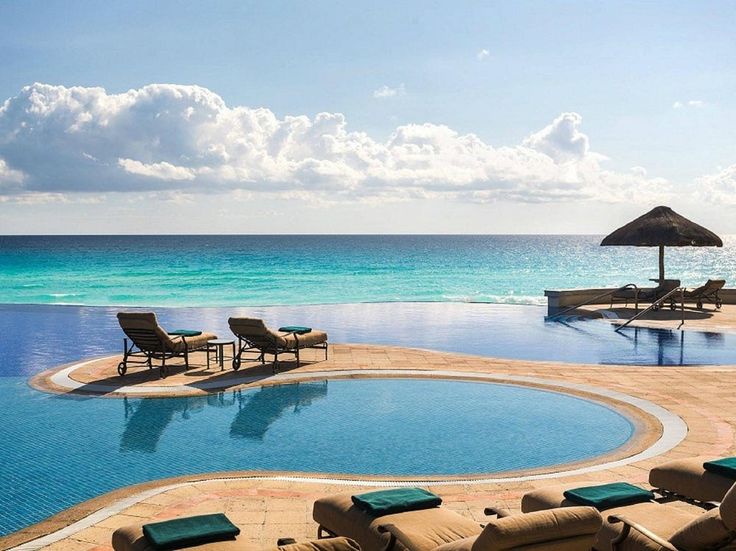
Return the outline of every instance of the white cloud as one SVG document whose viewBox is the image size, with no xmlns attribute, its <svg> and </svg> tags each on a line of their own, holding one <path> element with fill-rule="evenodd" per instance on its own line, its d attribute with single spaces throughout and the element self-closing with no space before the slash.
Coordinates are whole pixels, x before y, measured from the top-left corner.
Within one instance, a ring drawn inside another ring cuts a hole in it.
<svg viewBox="0 0 736 551">
<path fill-rule="evenodd" d="M 608 171 L 602 165 L 606 157 L 591 150 L 589 138 L 581 131 L 582 117 L 575 113 L 564 113 L 517 145 L 493 147 L 473 134 L 461 134 L 446 126 L 429 123 L 398 126 L 385 141 L 378 141 L 361 132 L 349 131 L 342 113 L 321 113 L 313 117 L 289 116 L 279 119 L 268 108 L 229 107 L 218 95 L 202 87 L 154 84 L 120 94 L 107 94 L 104 89 L 33 84 L 0 106 L 0 196 L 110 192 L 203 193 L 230 192 L 268 194 L 325 204 L 341 201 L 385 202 L 425 198 L 441 198 L 483 202 L 501 200 L 529 202 L 590 200 L 643 202 L 655 194 L 660 201 L 669 188 L 666 180 L 648 177 L 641 168 L 626 172 Z"/>
<path fill-rule="evenodd" d="M 589 138 L 578 129 L 582 122 L 582 117 L 576 113 L 563 113 L 550 124 L 538 132 L 531 135 L 523 141 L 523 145 L 545 154 L 560 163 L 579 161 L 585 158 L 589 153 Z"/>
<path fill-rule="evenodd" d="M 131 159 L 121 159 L 118 159 L 118 165 L 122 167 L 126 172 L 133 174 L 166 180 L 193 180 L 196 175 L 195 171 L 185 167 L 175 166 L 167 162 L 163 162 L 147 164 Z"/>
<path fill-rule="evenodd" d="M 704 101 L 700 100 L 690 100 L 685 102 L 677 101 L 674 102 L 672 107 L 675 109 L 682 109 L 687 107 L 692 108 L 701 108 L 706 105 Z"/>
<path fill-rule="evenodd" d="M 397 97 L 406 95 L 405 85 L 402 82 L 398 87 L 394 88 L 384 85 L 373 91 L 373 97 L 377 99 L 382 99 L 386 98 Z"/>
<path fill-rule="evenodd" d="M 484 60 L 490 56 L 490 53 L 488 49 L 482 48 L 484 49 L 479 50 L 476 55 L 476 59 L 479 61 L 483 61 Z"/>
<path fill-rule="evenodd" d="M 736 163 L 713 174 L 703 176 L 695 180 L 698 194 L 701 198 L 714 204 L 732 206 L 736 205 Z"/>
</svg>

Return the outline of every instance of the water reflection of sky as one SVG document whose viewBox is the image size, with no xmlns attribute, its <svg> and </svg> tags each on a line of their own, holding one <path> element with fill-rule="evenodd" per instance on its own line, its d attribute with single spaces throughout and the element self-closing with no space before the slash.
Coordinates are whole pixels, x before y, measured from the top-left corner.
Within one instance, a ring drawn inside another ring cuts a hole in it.
<svg viewBox="0 0 736 551">
<path fill-rule="evenodd" d="M 232 315 L 260 316 L 273 326 L 296 324 L 322 328 L 329 333 L 331 342 L 387 344 L 508 358 L 602 364 L 691 365 L 736 364 L 736 335 L 707 332 L 628 328 L 618 333 L 608 323 L 595 321 L 544 322 L 545 308 L 530 306 L 452 303 L 369 303 L 361 304 L 244 308 L 202 308 L 156 309 L 164 327 L 189 328 L 213 330 L 221 336 L 231 336 L 226 319 Z M 116 308 L 34 305 L 0 305 L 0 376 L 28 375 L 59 364 L 90 356 L 121 351 L 122 335 L 115 318 Z"/>
</svg>

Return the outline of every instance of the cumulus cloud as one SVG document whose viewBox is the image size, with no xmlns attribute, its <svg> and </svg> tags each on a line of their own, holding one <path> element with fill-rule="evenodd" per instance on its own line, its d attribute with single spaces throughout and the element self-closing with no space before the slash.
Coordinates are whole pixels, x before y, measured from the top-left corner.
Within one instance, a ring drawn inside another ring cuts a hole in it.
<svg viewBox="0 0 736 551">
<path fill-rule="evenodd" d="M 640 167 L 624 173 L 604 169 L 605 157 L 590 150 L 589 138 L 581 131 L 582 119 L 578 113 L 564 113 L 517 145 L 493 147 L 473 134 L 462 134 L 444 125 L 427 123 L 398 126 L 384 142 L 349 129 L 344 116 L 338 113 L 277 117 L 268 109 L 226 105 L 220 96 L 202 87 L 154 84 L 120 94 L 108 94 L 104 89 L 36 84 L 24 88 L 0 107 L 0 196 L 119 192 L 185 193 L 189 194 L 227 192 L 271 194 L 324 204 L 337 201 L 391 201 L 437 197 L 480 202 L 503 200 L 529 202 L 596 199 L 605 201 L 662 199 L 669 188 L 666 180 L 649 177 Z"/>
<path fill-rule="evenodd" d="M 24 174 L 18 170 L 11 169 L 4 160 L 0 157 L 0 193 L 4 187 L 7 188 L 20 186 L 24 179 Z"/>
<path fill-rule="evenodd" d="M 165 180 L 193 180 L 196 174 L 194 170 L 185 167 L 175 166 L 167 162 L 163 162 L 146 164 L 136 160 L 130 159 L 118 159 L 118 165 L 123 168 L 126 172 L 143 176 Z M 89 158 L 95 159 L 90 156 Z"/>
<path fill-rule="evenodd" d="M 380 87 L 373 92 L 373 97 L 377 99 L 382 99 L 402 96 L 406 95 L 406 89 L 403 83 L 397 87 L 393 88 L 386 85 Z"/>
<path fill-rule="evenodd" d="M 716 204 L 732 206 L 736 204 L 736 163 L 713 174 L 703 176 L 695 180 L 699 196 L 705 200 Z"/>
<path fill-rule="evenodd" d="M 701 100 L 690 100 L 685 102 L 677 101 L 674 102 L 672 107 L 675 109 L 692 108 L 700 108 L 705 106 L 705 102 Z"/>
<path fill-rule="evenodd" d="M 476 55 L 476 59 L 479 61 L 483 61 L 484 60 L 490 56 L 490 53 L 488 49 L 483 48 L 479 51 L 478 51 Z"/>
</svg>

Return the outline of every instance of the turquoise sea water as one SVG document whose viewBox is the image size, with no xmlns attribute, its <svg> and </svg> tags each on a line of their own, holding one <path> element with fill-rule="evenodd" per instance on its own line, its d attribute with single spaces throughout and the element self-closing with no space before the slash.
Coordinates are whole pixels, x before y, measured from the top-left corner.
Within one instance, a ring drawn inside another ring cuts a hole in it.
<svg viewBox="0 0 736 551">
<path fill-rule="evenodd" d="M 0 303 L 44 303 L 98 305 L 193 306 L 266 305 L 398 301 L 467 301 L 542 304 L 544 289 L 623 285 L 632 282 L 645 286 L 657 273 L 657 250 L 651 248 L 599 247 L 601 236 L 422 236 L 108 236 L 0 237 Z M 684 284 L 696 286 L 709 277 L 721 276 L 729 282 L 736 282 L 736 239 L 727 236 L 724 248 L 684 248 L 667 250 L 668 276 L 680 278 Z"/>
</svg>

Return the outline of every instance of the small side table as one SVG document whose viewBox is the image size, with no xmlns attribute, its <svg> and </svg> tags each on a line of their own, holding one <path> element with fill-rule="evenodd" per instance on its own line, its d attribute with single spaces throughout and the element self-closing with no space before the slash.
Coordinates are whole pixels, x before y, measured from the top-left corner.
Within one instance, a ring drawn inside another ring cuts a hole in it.
<svg viewBox="0 0 736 551">
<path fill-rule="evenodd" d="M 231 348 L 231 355 L 227 359 L 234 360 L 235 352 L 235 341 L 227 339 L 213 339 L 207 341 L 207 346 L 206 350 L 207 358 L 207 368 L 209 371 L 210 365 L 210 353 L 215 352 L 215 361 L 219 363 L 221 370 L 224 370 L 225 351 L 225 347 L 229 345 Z"/>
</svg>

